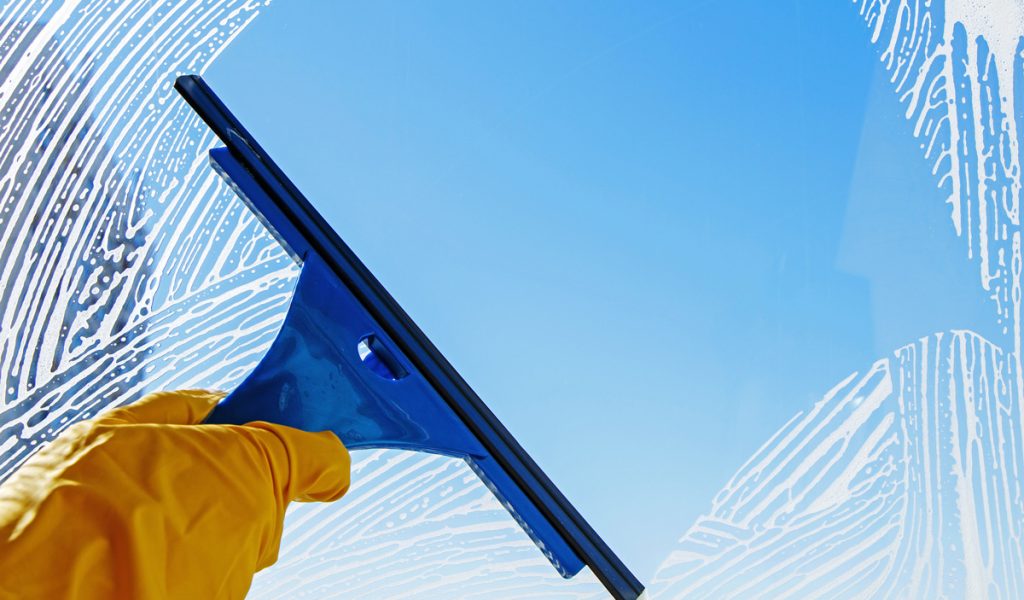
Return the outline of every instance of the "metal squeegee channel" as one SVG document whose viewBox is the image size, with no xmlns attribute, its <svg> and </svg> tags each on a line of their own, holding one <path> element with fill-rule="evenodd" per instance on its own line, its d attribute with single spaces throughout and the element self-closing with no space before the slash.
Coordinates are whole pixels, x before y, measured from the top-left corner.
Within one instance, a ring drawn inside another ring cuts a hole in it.
<svg viewBox="0 0 1024 600">
<path fill-rule="evenodd" d="M 259 184 L 300 233 L 358 299 L 409 359 L 506 472 L 525 493 L 616 599 L 630 600 L 637 598 L 643 592 L 643 586 L 576 510 L 433 344 L 315 209 L 200 77 L 186 74 L 176 80 L 175 87 Z"/>
</svg>

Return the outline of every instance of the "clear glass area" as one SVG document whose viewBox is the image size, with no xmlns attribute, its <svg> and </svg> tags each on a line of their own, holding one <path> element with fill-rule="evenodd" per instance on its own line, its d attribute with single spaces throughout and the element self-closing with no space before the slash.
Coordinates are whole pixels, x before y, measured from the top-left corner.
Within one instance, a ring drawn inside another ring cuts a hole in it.
<svg viewBox="0 0 1024 600">
<path fill-rule="evenodd" d="M 1010 3 L 901 0 L 663 3 L 402 3 L 189 1 L 181 3 L 11 0 L 0 7 L 0 477 L 70 423 L 159 388 L 235 386 L 258 360 L 279 327 L 298 268 L 207 165 L 214 138 L 170 88 L 176 74 L 201 74 L 657 598 L 850 598 L 1019 597 L 1024 588 L 1020 323 L 1020 131 L 1024 10 Z M 290 512 L 280 562 L 257 577 L 252 597 L 589 598 L 604 595 L 591 573 L 563 581 L 463 462 L 433 456 L 374 450 L 355 454 L 352 492 L 334 505 L 300 505 Z"/>
</svg>

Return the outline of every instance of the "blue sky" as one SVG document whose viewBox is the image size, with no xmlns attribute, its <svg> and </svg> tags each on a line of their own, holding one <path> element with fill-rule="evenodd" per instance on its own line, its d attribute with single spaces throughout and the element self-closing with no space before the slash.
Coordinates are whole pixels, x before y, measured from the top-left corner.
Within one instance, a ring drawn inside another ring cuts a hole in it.
<svg viewBox="0 0 1024 600">
<path fill-rule="evenodd" d="M 275 3 L 222 54 L 207 75 L 214 88 L 612 546 L 642 578 L 647 578 L 732 474 L 776 430 L 844 377 L 918 337 L 943 329 L 969 326 L 994 339 L 1001 335 L 918 145 L 884 76 L 862 20 L 847 2 L 623 3 L 374 3 L 296 1 Z"/>
</svg>

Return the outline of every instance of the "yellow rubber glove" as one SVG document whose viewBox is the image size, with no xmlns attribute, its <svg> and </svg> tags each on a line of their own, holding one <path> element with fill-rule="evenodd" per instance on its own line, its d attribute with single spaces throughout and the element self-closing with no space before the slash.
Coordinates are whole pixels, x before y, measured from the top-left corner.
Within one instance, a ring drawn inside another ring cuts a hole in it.
<svg viewBox="0 0 1024 600">
<path fill-rule="evenodd" d="M 331 432 L 311 433 L 259 421 L 242 426 L 199 424 L 223 395 L 201 391 L 155 393 L 130 406 L 109 411 L 94 420 L 73 425 L 27 462 L 0 487 L 0 598 L 24 600 L 107 599 L 240 599 L 246 595 L 255 572 L 276 562 L 285 510 L 291 500 L 332 501 L 342 496 L 349 487 L 349 453 Z"/>
</svg>

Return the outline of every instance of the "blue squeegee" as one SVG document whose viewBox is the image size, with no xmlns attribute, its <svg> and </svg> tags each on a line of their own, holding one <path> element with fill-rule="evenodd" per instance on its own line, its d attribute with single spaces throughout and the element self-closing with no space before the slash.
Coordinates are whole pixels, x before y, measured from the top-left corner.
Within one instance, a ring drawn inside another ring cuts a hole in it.
<svg viewBox="0 0 1024 600">
<path fill-rule="evenodd" d="M 281 331 L 255 370 L 214 409 L 207 422 L 241 424 L 259 419 L 311 431 L 333 430 L 349 449 L 390 448 L 443 454 L 464 459 L 564 577 L 571 578 L 587 565 L 616 599 L 636 600 L 644 587 L 580 515 L 444 357 L 199 76 L 190 75 L 177 78 L 175 87 L 226 146 L 210 150 L 211 164 L 302 267 Z"/>
</svg>

